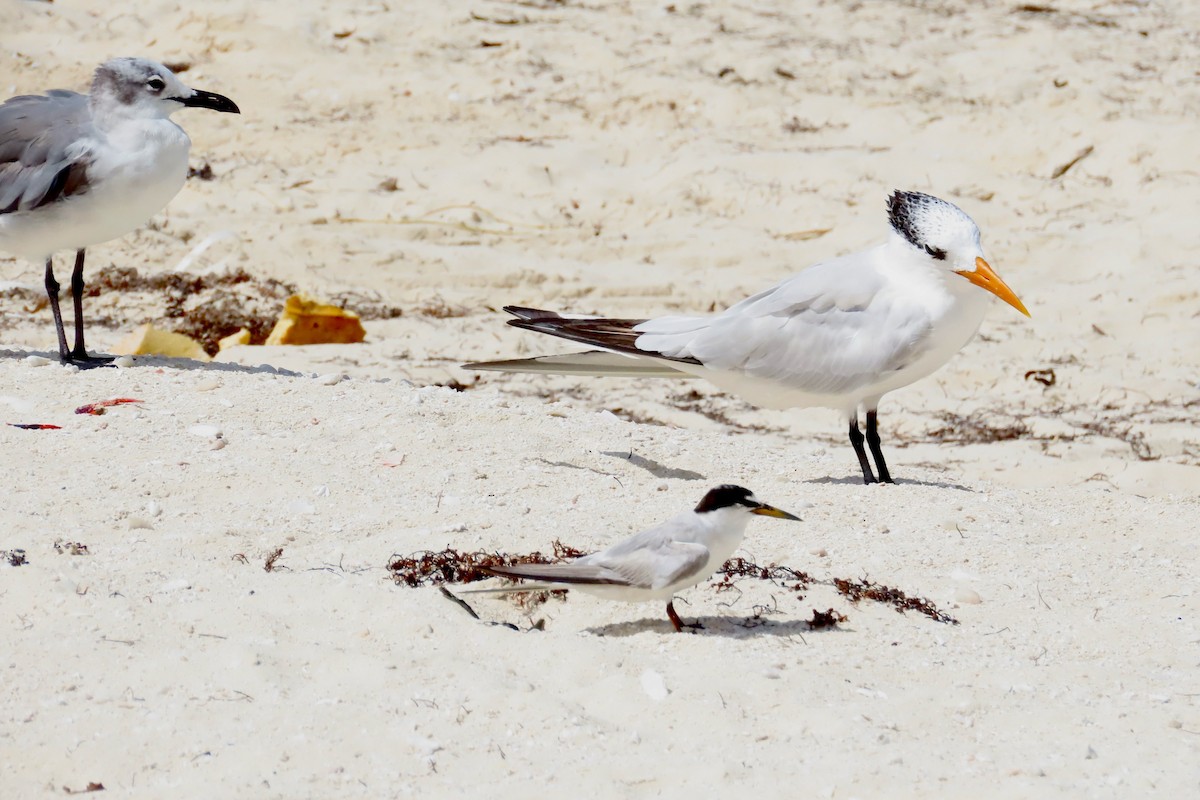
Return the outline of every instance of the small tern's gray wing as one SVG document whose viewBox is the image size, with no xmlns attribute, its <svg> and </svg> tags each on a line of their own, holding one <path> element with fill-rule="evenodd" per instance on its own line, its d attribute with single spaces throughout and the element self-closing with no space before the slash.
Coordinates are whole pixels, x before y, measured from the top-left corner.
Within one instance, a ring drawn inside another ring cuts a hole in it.
<svg viewBox="0 0 1200 800">
<path fill-rule="evenodd" d="M 621 577 L 626 585 L 650 589 L 661 589 L 694 578 L 697 583 L 708 576 L 701 574 L 710 557 L 710 551 L 703 545 L 691 542 L 663 541 L 655 545 L 617 551 L 616 548 L 588 557 L 593 564 Z"/>
<path fill-rule="evenodd" d="M 87 144 L 93 135 L 86 95 L 56 90 L 43 95 L 30 95 L 14 97 L 0 105 L 0 214 L 31 210 L 86 191 L 88 187 L 87 170 L 90 154 Z"/>
<path fill-rule="evenodd" d="M 527 579 L 556 584 L 629 586 L 644 589 L 659 589 L 676 583 L 699 573 L 708 561 L 710 551 L 701 544 L 672 541 L 656 528 L 637 535 L 605 551 L 587 556 L 565 564 L 538 564 L 486 568 L 487 572 L 506 577 Z"/>
<path fill-rule="evenodd" d="M 538 564 L 480 568 L 486 572 L 504 577 L 536 580 L 550 583 L 573 584 L 588 584 L 629 585 L 618 573 L 596 565 L 577 561 L 563 564 Z"/>
</svg>

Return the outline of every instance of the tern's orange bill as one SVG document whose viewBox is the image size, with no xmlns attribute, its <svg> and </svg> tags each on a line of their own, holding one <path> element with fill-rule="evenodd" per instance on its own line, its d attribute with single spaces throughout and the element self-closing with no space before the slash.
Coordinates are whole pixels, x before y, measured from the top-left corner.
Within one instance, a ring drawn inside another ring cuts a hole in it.
<svg viewBox="0 0 1200 800">
<path fill-rule="evenodd" d="M 973 284 L 992 293 L 1027 316 L 1031 316 L 1022 302 L 1003 280 L 999 277 L 985 260 L 981 257 L 976 258 L 976 269 L 971 271 L 957 271 L 957 273 L 965 278 Z"/>
<path fill-rule="evenodd" d="M 780 509 L 765 504 L 761 504 L 750 509 L 751 513 L 761 515 L 783 519 L 798 521 L 802 521 L 801 518 Z"/>
</svg>

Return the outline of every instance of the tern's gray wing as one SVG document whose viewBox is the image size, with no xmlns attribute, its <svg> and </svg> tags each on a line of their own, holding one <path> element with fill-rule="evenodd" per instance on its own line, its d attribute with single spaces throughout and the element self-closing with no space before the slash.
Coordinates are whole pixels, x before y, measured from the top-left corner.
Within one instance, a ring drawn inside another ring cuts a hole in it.
<svg viewBox="0 0 1200 800">
<path fill-rule="evenodd" d="M 555 583 L 628 586 L 646 589 L 659 589 L 694 576 L 698 576 L 709 560 L 709 549 L 699 544 L 672 540 L 659 527 L 641 533 L 605 551 L 587 556 L 565 564 L 530 565 L 490 568 L 489 572 L 510 577 L 517 577 Z"/>
<path fill-rule="evenodd" d="M 87 95 L 54 89 L 45 95 L 17 96 L 0 105 L 0 214 L 31 210 L 86 191 L 88 187 L 87 170 L 90 154 L 88 145 L 93 133 Z"/>
<path fill-rule="evenodd" d="M 743 301 L 720 314 L 708 317 L 659 317 L 637 325 L 636 347 L 677 359 L 693 359 L 711 368 L 738 372 L 815 394 L 838 394 L 856 391 L 908 365 L 928 349 L 931 324 L 928 308 L 900 293 L 890 292 L 883 277 L 882 252 L 879 248 L 815 265 L 771 288 Z"/>
<path fill-rule="evenodd" d="M 621 576 L 627 585 L 653 589 L 660 589 L 693 578 L 698 582 L 708 576 L 700 574 L 709 560 L 710 552 L 706 546 L 697 543 L 675 541 L 664 538 L 659 541 L 634 548 L 628 548 L 617 551 L 616 547 L 588 558 L 592 563 Z"/>
</svg>

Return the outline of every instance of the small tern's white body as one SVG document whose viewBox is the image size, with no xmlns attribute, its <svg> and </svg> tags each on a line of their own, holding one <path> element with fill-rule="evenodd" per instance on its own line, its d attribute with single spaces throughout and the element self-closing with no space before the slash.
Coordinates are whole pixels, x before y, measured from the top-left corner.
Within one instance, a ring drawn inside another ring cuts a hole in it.
<svg viewBox="0 0 1200 800">
<path fill-rule="evenodd" d="M 606 599 L 628 602 L 668 601 L 668 613 L 677 630 L 682 626 L 670 602 L 676 593 L 708 579 L 730 558 L 740 545 L 747 525 L 754 514 L 796 520 L 795 516 L 758 502 L 749 490 L 734 486 L 722 486 L 710 491 L 695 509 L 679 514 L 656 526 L 636 534 L 604 550 L 564 564 L 519 565 L 488 570 L 504 577 L 535 579 L 540 585 L 524 584 L 500 591 L 522 591 L 540 588 L 571 588 Z"/>
</svg>

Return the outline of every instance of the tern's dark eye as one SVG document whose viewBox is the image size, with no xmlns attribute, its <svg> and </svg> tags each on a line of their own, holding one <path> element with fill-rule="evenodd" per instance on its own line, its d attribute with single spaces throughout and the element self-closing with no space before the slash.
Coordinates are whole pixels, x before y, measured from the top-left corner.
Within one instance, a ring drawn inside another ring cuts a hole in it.
<svg viewBox="0 0 1200 800">
<path fill-rule="evenodd" d="M 944 249 L 937 248 L 927 244 L 924 249 L 932 257 L 937 260 L 945 260 L 947 257 L 947 253 Z"/>
<path fill-rule="evenodd" d="M 155 76 L 149 79 L 146 85 L 149 90 L 156 93 L 160 92 L 165 88 L 166 84 L 164 80 L 161 77 Z"/>
</svg>

